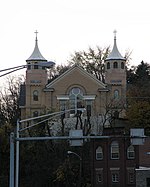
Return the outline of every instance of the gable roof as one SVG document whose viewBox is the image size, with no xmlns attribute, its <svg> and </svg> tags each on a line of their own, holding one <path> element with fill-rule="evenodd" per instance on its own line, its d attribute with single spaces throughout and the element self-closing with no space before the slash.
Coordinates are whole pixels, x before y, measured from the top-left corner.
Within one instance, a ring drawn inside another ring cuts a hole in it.
<svg viewBox="0 0 150 187">
<path fill-rule="evenodd" d="M 76 64 L 74 65 L 65 72 L 50 83 L 46 85 L 46 88 L 50 88 L 54 86 L 59 81 L 63 78 L 67 76 L 72 73 L 72 72 L 76 70 L 80 71 L 81 74 L 89 78 L 94 81 L 98 84 L 103 88 L 106 88 L 106 84 L 105 84 L 99 80 L 93 75 L 84 70 L 83 68 Z"/>
</svg>

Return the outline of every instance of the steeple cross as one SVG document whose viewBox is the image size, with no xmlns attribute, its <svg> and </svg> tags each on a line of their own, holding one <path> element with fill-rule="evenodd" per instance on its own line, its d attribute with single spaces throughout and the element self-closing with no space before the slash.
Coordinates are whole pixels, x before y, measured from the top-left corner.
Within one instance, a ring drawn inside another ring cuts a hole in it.
<svg viewBox="0 0 150 187">
<path fill-rule="evenodd" d="M 34 33 L 36 34 L 36 39 L 37 37 L 38 31 L 36 30 Z"/>
<path fill-rule="evenodd" d="M 115 29 L 113 33 L 114 33 L 114 37 L 116 40 L 116 35 L 117 31 Z"/>
</svg>

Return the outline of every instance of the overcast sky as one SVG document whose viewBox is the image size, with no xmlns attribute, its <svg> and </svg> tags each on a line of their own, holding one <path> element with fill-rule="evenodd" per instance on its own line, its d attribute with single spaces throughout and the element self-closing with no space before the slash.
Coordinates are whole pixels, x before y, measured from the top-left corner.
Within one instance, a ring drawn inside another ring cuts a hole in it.
<svg viewBox="0 0 150 187">
<path fill-rule="evenodd" d="M 127 50 L 132 51 L 131 57 L 132 59 L 132 65 L 138 65 L 143 60 L 146 62 L 150 63 L 150 11 L 149 0 L 6 0 L 0 2 L 0 22 L 1 26 L 0 33 L 0 69 L 21 65 L 26 63 L 26 59 L 30 56 L 33 51 L 35 43 L 35 31 L 38 30 L 38 42 L 39 48 L 43 56 L 48 60 L 52 60 L 56 62 L 56 64 L 64 64 L 69 59 L 70 55 L 76 51 L 87 50 L 88 46 L 94 47 L 98 46 L 103 48 L 108 46 L 113 47 L 113 37 L 114 39 L 113 31 L 117 29 L 117 45 L 120 52 L 123 56 Z"/>
</svg>

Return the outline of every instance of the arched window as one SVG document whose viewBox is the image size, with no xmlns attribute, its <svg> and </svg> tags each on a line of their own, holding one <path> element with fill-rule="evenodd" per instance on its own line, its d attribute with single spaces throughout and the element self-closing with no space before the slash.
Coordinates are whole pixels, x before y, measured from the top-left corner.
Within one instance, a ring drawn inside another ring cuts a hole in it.
<svg viewBox="0 0 150 187">
<path fill-rule="evenodd" d="M 72 88 L 69 94 L 70 102 L 70 109 L 72 109 L 71 113 L 73 113 L 71 114 L 77 113 L 78 108 L 82 109 L 81 108 L 83 107 L 82 104 L 83 97 L 83 93 L 81 89 L 77 87 L 73 87 L 75 88 Z"/>
<path fill-rule="evenodd" d="M 118 68 L 118 62 L 114 62 L 113 64 L 113 68 Z"/>
<path fill-rule="evenodd" d="M 39 91 L 35 90 L 33 92 L 33 101 L 38 101 L 38 92 Z"/>
<path fill-rule="evenodd" d="M 127 148 L 127 158 L 130 159 L 134 159 L 135 157 L 135 152 L 134 147 L 135 146 L 131 145 Z"/>
<path fill-rule="evenodd" d="M 110 69 L 110 62 L 108 62 L 107 65 L 107 69 Z"/>
<path fill-rule="evenodd" d="M 27 69 L 30 70 L 31 68 L 31 64 L 29 62 L 27 65 Z"/>
<path fill-rule="evenodd" d="M 121 69 L 124 69 L 124 62 L 121 62 Z"/>
<path fill-rule="evenodd" d="M 101 146 L 98 146 L 96 150 L 96 160 L 102 160 L 103 158 L 103 151 Z"/>
<path fill-rule="evenodd" d="M 33 117 L 37 117 L 38 115 L 38 111 L 34 111 L 33 113 Z"/>
<path fill-rule="evenodd" d="M 116 90 L 114 90 L 114 99 L 118 99 L 119 97 L 119 92 L 116 88 Z"/>
<path fill-rule="evenodd" d="M 111 159 L 119 159 L 119 145 L 117 141 L 113 141 L 111 144 Z"/>
<path fill-rule="evenodd" d="M 34 65 L 34 69 L 38 69 L 38 66 L 36 62 Z"/>
</svg>

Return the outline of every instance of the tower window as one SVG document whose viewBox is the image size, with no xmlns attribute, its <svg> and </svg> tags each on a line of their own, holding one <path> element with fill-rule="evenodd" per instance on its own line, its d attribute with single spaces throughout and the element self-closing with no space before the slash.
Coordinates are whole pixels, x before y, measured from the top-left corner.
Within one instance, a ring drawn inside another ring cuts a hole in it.
<svg viewBox="0 0 150 187">
<path fill-rule="evenodd" d="M 38 69 L 38 66 L 36 62 L 34 65 L 34 69 Z"/>
<path fill-rule="evenodd" d="M 119 159 L 119 145 L 117 141 L 113 141 L 111 144 L 111 159 Z"/>
<path fill-rule="evenodd" d="M 118 99 L 119 97 L 119 91 L 118 90 L 114 90 L 114 99 Z"/>
<path fill-rule="evenodd" d="M 113 68 L 118 68 L 118 62 L 114 62 L 113 64 Z"/>
<path fill-rule="evenodd" d="M 108 62 L 107 65 L 107 69 L 110 69 L 110 62 Z"/>
<path fill-rule="evenodd" d="M 103 154 L 102 147 L 100 145 L 96 150 L 96 160 L 102 160 L 103 158 Z"/>
<path fill-rule="evenodd" d="M 124 69 L 124 62 L 121 62 L 121 69 Z"/>
<path fill-rule="evenodd" d="M 38 69 L 38 65 L 34 65 L 34 69 Z"/>
<path fill-rule="evenodd" d="M 33 92 L 33 101 L 38 101 L 38 92 L 39 91 L 35 90 Z"/>
<path fill-rule="evenodd" d="M 31 64 L 27 64 L 27 69 L 30 70 L 31 68 Z"/>
</svg>

